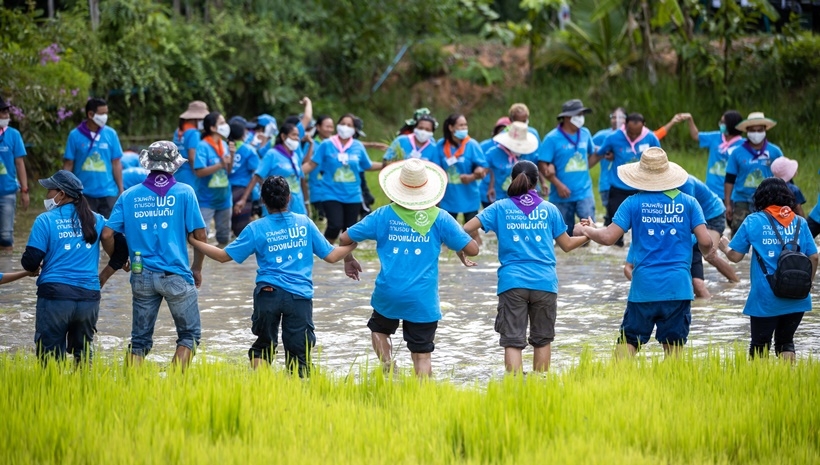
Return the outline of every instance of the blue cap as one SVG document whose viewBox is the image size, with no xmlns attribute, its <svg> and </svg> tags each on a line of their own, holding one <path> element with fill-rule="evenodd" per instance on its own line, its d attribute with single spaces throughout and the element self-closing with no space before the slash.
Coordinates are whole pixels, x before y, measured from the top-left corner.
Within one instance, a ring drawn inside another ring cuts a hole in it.
<svg viewBox="0 0 820 465">
<path fill-rule="evenodd" d="M 276 119 L 272 116 L 267 114 L 262 114 L 257 117 L 257 122 L 260 127 L 264 128 L 266 133 L 270 137 L 275 137 L 278 133 L 278 128 Z"/>
<path fill-rule="evenodd" d="M 82 182 L 71 172 L 64 170 L 60 170 L 48 179 L 40 179 L 39 182 L 43 187 L 49 190 L 58 190 L 62 191 L 71 198 L 78 198 L 82 194 L 83 188 Z"/>
</svg>

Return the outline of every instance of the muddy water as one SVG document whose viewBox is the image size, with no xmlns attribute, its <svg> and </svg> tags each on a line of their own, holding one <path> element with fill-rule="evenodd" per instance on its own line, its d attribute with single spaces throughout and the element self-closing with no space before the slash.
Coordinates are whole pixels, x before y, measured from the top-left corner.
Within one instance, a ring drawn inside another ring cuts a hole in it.
<svg viewBox="0 0 820 465">
<path fill-rule="evenodd" d="M 465 269 L 452 252 L 444 251 L 440 258 L 440 291 L 443 315 L 437 334 L 433 363 L 438 376 L 464 381 L 482 380 L 503 374 L 502 352 L 493 329 L 497 300 L 495 293 L 497 261 L 495 237 L 487 234 L 477 267 Z M 621 270 L 626 250 L 592 245 L 567 254 L 557 251 L 560 286 L 558 303 L 559 309 L 553 353 L 553 365 L 558 369 L 572 364 L 586 346 L 600 355 L 609 355 L 618 330 L 629 288 Z M 314 313 L 320 365 L 338 374 L 358 371 L 358 364 L 374 361 L 366 321 L 371 313 L 369 301 L 379 266 L 378 261 L 372 258 L 363 260 L 362 282 L 354 282 L 344 275 L 341 264 L 331 265 L 317 260 L 314 271 L 315 290 Z M 252 257 L 241 266 L 235 263 L 219 264 L 206 258 L 199 301 L 202 317 L 202 353 L 225 355 L 241 361 L 254 338 L 249 328 L 256 266 Z M 740 313 L 749 289 L 748 272 L 749 260 L 737 265 L 743 282 L 736 285 L 724 282 L 713 268 L 706 266 L 706 279 L 713 299 L 694 301 L 690 344 L 699 348 L 711 343 L 726 345 L 748 343 L 749 320 Z M 26 279 L 0 287 L 0 351 L 32 350 L 36 294 L 34 279 Z M 99 350 L 123 350 L 130 335 L 131 318 L 130 289 L 127 274 L 120 272 L 112 278 L 103 290 L 95 347 Z M 154 350 L 149 358 L 166 364 L 174 349 L 176 333 L 169 313 L 164 303 L 156 326 Z M 797 334 L 796 342 L 800 357 L 820 353 L 820 314 L 814 312 L 806 315 Z M 0 271 L 17 270 L 33 215 L 26 215 L 17 225 L 18 236 L 13 253 L 0 252 Z M 400 331 L 394 338 L 399 367 L 406 368 L 412 365 Z M 642 352 L 651 356 L 662 354 L 659 345 L 654 341 Z M 375 257 L 373 243 L 362 245 L 361 257 Z M 814 291 L 815 308 L 820 300 L 820 292 Z"/>
</svg>

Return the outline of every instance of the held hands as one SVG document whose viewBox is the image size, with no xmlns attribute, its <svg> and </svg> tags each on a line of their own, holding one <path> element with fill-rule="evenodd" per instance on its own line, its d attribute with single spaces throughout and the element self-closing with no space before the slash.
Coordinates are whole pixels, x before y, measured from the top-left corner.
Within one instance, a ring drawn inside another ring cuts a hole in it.
<svg viewBox="0 0 820 465">
<path fill-rule="evenodd" d="M 477 263 L 469 259 L 463 251 L 458 251 L 457 255 L 463 264 L 467 267 L 472 267 L 477 265 Z"/>
<path fill-rule="evenodd" d="M 729 249 L 729 239 L 725 236 L 721 236 L 720 240 L 719 241 L 718 248 L 725 254 Z"/>
<path fill-rule="evenodd" d="M 594 221 L 591 217 L 586 219 L 581 219 L 580 222 L 575 225 L 573 229 L 573 236 L 586 236 L 585 228 L 590 227 L 595 228 L 596 226 Z"/>
<path fill-rule="evenodd" d="M 461 174 L 459 177 L 462 184 L 468 184 L 472 182 L 476 179 L 477 179 L 474 174 Z"/>
<path fill-rule="evenodd" d="M 359 282 L 359 275 L 362 271 L 362 268 L 359 262 L 354 258 L 350 260 L 345 259 L 344 266 L 346 276 Z"/>
</svg>

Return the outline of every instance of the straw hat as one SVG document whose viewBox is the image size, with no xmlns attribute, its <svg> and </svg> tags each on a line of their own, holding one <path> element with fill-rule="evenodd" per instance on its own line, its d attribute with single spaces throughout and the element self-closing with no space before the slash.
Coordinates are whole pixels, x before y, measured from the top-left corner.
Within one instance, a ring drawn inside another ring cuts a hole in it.
<svg viewBox="0 0 820 465">
<path fill-rule="evenodd" d="M 777 122 L 769 118 L 766 118 L 763 112 L 753 112 L 748 115 L 748 118 L 737 125 L 736 129 L 743 132 L 746 132 L 748 127 L 755 126 L 764 126 L 768 130 L 776 126 Z"/>
<path fill-rule="evenodd" d="M 511 151 L 520 154 L 528 154 L 534 152 L 538 147 L 538 138 L 528 131 L 528 127 L 526 123 L 520 122 L 513 122 L 509 127 L 508 131 L 500 133 L 493 138 L 495 142 L 505 147 Z"/>
<path fill-rule="evenodd" d="M 798 161 L 784 157 L 779 157 L 772 162 L 771 166 L 771 170 L 774 176 L 781 179 L 786 182 L 788 182 L 793 179 L 798 169 Z"/>
<path fill-rule="evenodd" d="M 190 102 L 187 110 L 178 117 L 181 119 L 192 120 L 196 120 L 203 119 L 207 116 L 209 112 L 208 107 L 206 103 L 202 101 L 194 101 Z"/>
<path fill-rule="evenodd" d="M 397 204 L 411 210 L 423 210 L 439 204 L 445 193 L 447 184 L 447 175 L 439 166 L 433 163 L 419 159 L 408 159 L 390 164 L 379 173 L 379 182 L 386 196 Z"/>
<path fill-rule="evenodd" d="M 658 147 L 650 147 L 642 153 L 640 162 L 618 166 L 618 176 L 627 185 L 641 191 L 660 192 L 680 187 L 688 181 L 688 173 L 681 167 L 675 163 L 669 162 L 666 152 Z"/>
</svg>

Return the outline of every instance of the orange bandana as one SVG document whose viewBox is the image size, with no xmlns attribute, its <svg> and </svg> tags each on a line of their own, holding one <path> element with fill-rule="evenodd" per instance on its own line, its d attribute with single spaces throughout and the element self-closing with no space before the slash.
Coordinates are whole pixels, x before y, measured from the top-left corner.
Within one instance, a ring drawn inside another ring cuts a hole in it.
<svg viewBox="0 0 820 465">
<path fill-rule="evenodd" d="M 196 123 L 187 122 L 183 123 L 183 124 L 182 128 L 178 130 L 178 138 L 181 142 L 183 140 L 183 136 L 186 131 L 190 129 L 197 129 L 197 127 Z"/>
<path fill-rule="evenodd" d="M 452 152 L 452 148 L 449 140 L 445 141 L 444 149 L 444 153 L 447 159 L 453 157 L 458 158 L 462 156 L 466 148 L 467 144 L 471 137 L 467 136 L 462 141 L 454 155 Z"/>
<path fill-rule="evenodd" d="M 783 207 L 779 206 L 774 205 L 767 207 L 764 211 L 770 214 L 777 222 L 781 224 L 784 228 L 789 226 L 795 218 L 795 214 L 790 207 L 786 206 Z"/>
<path fill-rule="evenodd" d="M 224 155 L 224 146 L 221 139 L 218 135 L 211 135 L 204 138 L 204 139 L 215 151 L 220 158 Z"/>
</svg>

